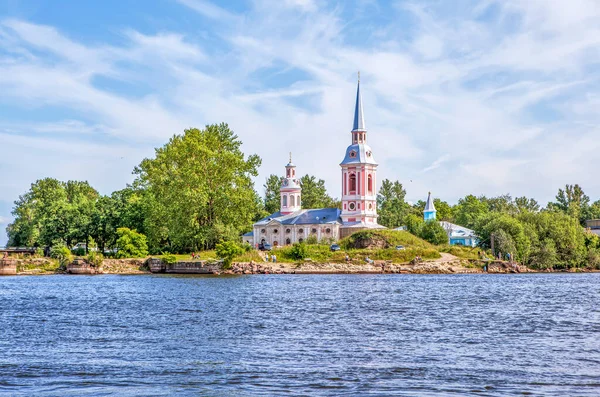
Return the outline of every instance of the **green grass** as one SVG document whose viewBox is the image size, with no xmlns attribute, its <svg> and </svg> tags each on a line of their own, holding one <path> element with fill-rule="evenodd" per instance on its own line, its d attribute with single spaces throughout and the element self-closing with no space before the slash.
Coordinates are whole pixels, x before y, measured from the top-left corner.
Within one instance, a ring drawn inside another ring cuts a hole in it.
<svg viewBox="0 0 600 397">
<path fill-rule="evenodd" d="M 17 266 L 17 272 L 31 271 L 36 270 L 40 272 L 47 273 L 54 273 L 58 271 L 60 266 L 57 260 L 51 260 L 47 263 L 42 264 L 40 263 L 22 263 Z"/>
<path fill-rule="evenodd" d="M 196 260 L 204 260 L 214 259 L 218 258 L 214 250 L 208 250 L 206 251 L 197 251 L 196 254 Z M 174 254 L 178 261 L 191 261 L 193 260 L 190 252 L 187 254 Z M 165 255 L 157 255 L 156 258 L 161 258 Z M 166 254 L 166 255 L 170 255 L 171 254 Z"/>
<path fill-rule="evenodd" d="M 459 258 L 464 259 L 480 259 L 478 252 L 483 251 L 478 247 L 470 247 L 454 245 L 443 245 L 437 247 L 439 251 L 451 254 Z"/>
</svg>

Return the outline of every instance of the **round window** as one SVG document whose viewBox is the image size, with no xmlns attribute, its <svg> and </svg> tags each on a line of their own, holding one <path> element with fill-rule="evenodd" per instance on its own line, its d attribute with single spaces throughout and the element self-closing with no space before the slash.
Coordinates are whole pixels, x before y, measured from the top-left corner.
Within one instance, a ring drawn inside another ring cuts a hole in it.
<svg viewBox="0 0 600 397">
<path fill-rule="evenodd" d="M 287 234 L 291 233 L 291 229 L 287 228 L 286 231 Z"/>
<path fill-rule="evenodd" d="M 301 234 L 303 233 L 303 229 L 301 228 L 297 231 Z"/>
<path fill-rule="evenodd" d="M 274 229 L 273 232 L 275 234 L 279 233 L 278 232 L 278 229 Z"/>
<path fill-rule="evenodd" d="M 317 229 L 316 228 L 312 228 L 311 232 L 314 234 L 318 233 L 317 232 Z"/>
<path fill-rule="evenodd" d="M 357 157 L 356 156 L 356 151 L 351 151 L 350 153 L 350 157 L 353 158 Z"/>
<path fill-rule="evenodd" d="M 266 233 L 266 230 L 265 229 L 261 229 L 261 233 L 264 233 L 262 234 Z"/>
<path fill-rule="evenodd" d="M 355 203 L 349 203 L 349 208 L 350 210 L 354 210 L 356 207 Z"/>
</svg>

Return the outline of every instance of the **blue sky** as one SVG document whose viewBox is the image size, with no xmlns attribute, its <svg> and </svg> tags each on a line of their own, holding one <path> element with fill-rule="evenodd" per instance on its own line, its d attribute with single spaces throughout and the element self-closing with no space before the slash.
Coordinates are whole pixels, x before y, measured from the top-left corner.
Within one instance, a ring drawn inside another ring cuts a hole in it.
<svg viewBox="0 0 600 397">
<path fill-rule="evenodd" d="M 260 190 L 267 175 L 281 172 L 291 150 L 300 173 L 310 173 L 324 179 L 331 194 L 339 197 L 340 181 L 338 165 L 349 142 L 357 71 L 361 71 L 365 119 L 381 178 L 399 179 L 407 189 L 409 200 L 424 199 L 430 189 L 436 197 L 452 202 L 469 193 L 528 195 L 546 204 L 565 183 L 580 183 L 593 200 L 600 198 L 600 183 L 595 171 L 600 145 L 600 4 L 597 0 L 357 1 L 322 2 L 317 0 L 237 1 L 172 0 L 128 1 L 6 0 L 0 3 L 0 229 L 10 222 L 11 203 L 38 178 L 85 179 L 105 195 L 132 181 L 132 168 L 183 128 L 227 121 L 243 141 L 246 153 L 257 153 L 264 159 L 256 186 Z M 0 246 L 7 240 L 0 232 Z"/>
</svg>

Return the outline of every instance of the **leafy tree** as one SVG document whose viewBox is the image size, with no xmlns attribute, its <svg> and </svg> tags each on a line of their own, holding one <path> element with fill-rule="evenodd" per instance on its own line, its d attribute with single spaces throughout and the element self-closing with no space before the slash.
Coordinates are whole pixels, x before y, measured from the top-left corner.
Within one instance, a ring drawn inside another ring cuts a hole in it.
<svg viewBox="0 0 600 397">
<path fill-rule="evenodd" d="M 313 176 L 305 175 L 300 179 L 300 183 L 302 190 L 302 208 L 310 209 L 313 208 L 332 208 L 338 206 L 339 202 L 328 195 L 326 189 L 324 180 L 320 179 L 318 180 Z"/>
<path fill-rule="evenodd" d="M 479 201 L 486 204 L 489 211 L 513 215 L 517 213 L 517 209 L 515 204 L 509 194 L 489 198 L 485 196 L 479 197 Z"/>
<path fill-rule="evenodd" d="M 560 211 L 578 220 L 581 225 L 585 225 L 585 221 L 588 217 L 590 212 L 589 204 L 590 200 L 588 196 L 584 193 L 582 189 L 578 184 L 572 185 L 567 184 L 564 190 L 560 188 L 556 197 L 556 202 L 552 202 L 548 204 L 548 209 Z"/>
<path fill-rule="evenodd" d="M 236 242 L 232 241 L 224 241 L 216 245 L 216 252 L 217 256 L 223 259 L 224 263 L 224 268 L 230 268 L 233 260 L 235 257 L 244 253 L 244 249 L 237 244 Z"/>
<path fill-rule="evenodd" d="M 117 235 L 118 237 L 116 242 L 117 252 L 117 258 L 138 258 L 148 256 L 148 249 L 146 236 L 128 228 L 117 228 Z"/>
<path fill-rule="evenodd" d="M 301 242 L 303 243 L 294 243 L 292 247 L 290 252 L 292 259 L 298 260 L 302 260 L 308 256 L 308 249 L 305 243 Z"/>
<path fill-rule="evenodd" d="M 445 229 L 441 225 L 438 220 L 429 220 L 424 223 L 420 230 L 420 237 L 429 242 L 436 245 L 444 244 L 448 243 L 448 236 Z"/>
<path fill-rule="evenodd" d="M 454 220 L 453 215 L 453 208 L 445 201 L 440 200 L 437 197 L 434 201 L 434 205 L 436 209 L 436 219 L 440 221 L 446 221 L 451 222 Z"/>
<path fill-rule="evenodd" d="M 280 194 L 281 178 L 274 174 L 271 174 L 266 180 L 264 187 L 265 191 L 264 204 L 265 209 L 270 215 L 280 210 Z"/>
<path fill-rule="evenodd" d="M 183 135 L 175 135 L 161 148 L 156 149 L 155 159 L 145 159 L 133 172 L 139 177 L 136 182 L 138 186 L 145 188 L 148 201 L 147 220 L 151 226 L 146 229 L 152 245 L 159 246 L 166 244 L 173 250 L 191 250 L 214 247 L 218 241 L 238 236 L 242 231 L 250 226 L 258 210 L 252 178 L 258 174 L 257 169 L 261 162 L 259 156 L 251 155 L 246 158 L 241 150 L 241 142 L 227 124 L 222 123 L 218 125 L 209 125 L 204 130 L 192 129 L 185 130 Z"/>
<path fill-rule="evenodd" d="M 378 212 L 378 222 L 382 225 L 386 226 L 390 228 L 395 228 L 403 225 L 404 219 L 408 212 L 409 206 L 405 201 L 406 192 L 401 183 L 397 181 L 393 182 L 385 178 L 382 182 L 381 187 L 377 196 Z"/>
<path fill-rule="evenodd" d="M 497 252 L 508 253 L 512 253 L 514 257 L 520 260 L 526 260 L 529 256 L 531 243 L 526 233 L 523 224 L 518 220 L 507 214 L 493 212 L 485 215 L 478 219 L 477 223 L 474 230 L 481 240 L 480 244 L 487 248 L 491 247 L 492 234 L 494 237 L 495 247 Z"/>
<path fill-rule="evenodd" d="M 473 195 L 469 195 L 464 198 L 459 200 L 458 204 L 454 207 L 454 215 L 456 223 L 459 225 L 473 229 L 476 225 L 478 218 L 486 215 L 489 211 L 488 205 Z"/>
<path fill-rule="evenodd" d="M 412 234 L 418 236 L 420 236 L 422 227 L 423 227 L 424 221 L 422 216 L 418 216 L 413 214 L 406 215 L 405 222 L 408 231 Z"/>
<path fill-rule="evenodd" d="M 516 208 L 519 213 L 532 212 L 538 212 L 540 208 L 538 203 L 535 199 L 522 196 L 523 197 L 518 197 L 514 200 Z"/>
</svg>

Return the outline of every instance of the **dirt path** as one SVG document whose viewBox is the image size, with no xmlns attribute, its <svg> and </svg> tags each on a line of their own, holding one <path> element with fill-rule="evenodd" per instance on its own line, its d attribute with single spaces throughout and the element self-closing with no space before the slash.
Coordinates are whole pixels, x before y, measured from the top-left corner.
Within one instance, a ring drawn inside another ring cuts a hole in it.
<svg viewBox="0 0 600 397">
<path fill-rule="evenodd" d="M 442 252 L 440 258 L 428 261 L 426 262 L 441 263 L 447 263 L 461 260 L 459 258 L 451 254 Z"/>
</svg>

